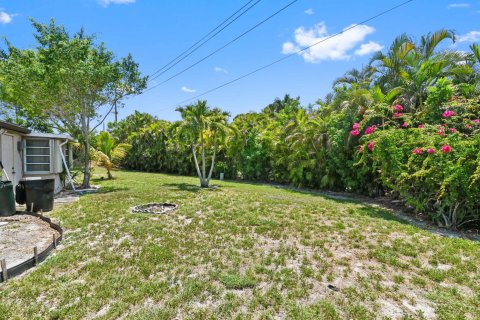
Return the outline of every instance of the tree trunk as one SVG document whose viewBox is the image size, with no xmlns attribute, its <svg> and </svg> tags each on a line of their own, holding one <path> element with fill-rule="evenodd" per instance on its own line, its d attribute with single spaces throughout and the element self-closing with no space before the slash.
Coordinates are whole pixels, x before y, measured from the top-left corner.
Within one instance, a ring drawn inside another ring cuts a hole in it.
<svg viewBox="0 0 480 320">
<path fill-rule="evenodd" d="M 216 133 L 215 131 L 214 138 L 214 148 L 213 152 L 211 165 L 207 180 L 207 186 L 208 186 L 211 179 L 212 174 L 213 172 L 215 160 L 216 154 L 216 146 L 217 148 L 216 141 Z"/>
<path fill-rule="evenodd" d="M 206 176 L 206 167 L 205 154 L 205 150 L 203 136 L 203 132 L 201 132 L 201 147 L 202 165 L 202 178 L 203 182 L 205 182 Z M 203 185 L 202 186 L 203 188 Z"/>
<path fill-rule="evenodd" d="M 82 187 L 85 188 L 90 188 L 90 163 L 89 150 L 90 146 L 88 137 L 87 137 L 84 144 L 84 150 L 85 154 L 84 161 L 85 161 L 84 168 L 84 175 Z"/>
<path fill-rule="evenodd" d="M 85 163 L 84 164 L 84 176 L 83 180 L 82 187 L 86 189 L 90 188 L 90 159 L 89 148 L 90 150 L 89 136 L 90 132 L 89 128 L 89 124 L 86 112 L 86 108 L 85 104 L 82 104 L 81 123 L 82 128 L 81 128 L 84 141 L 84 153 L 85 151 L 84 159 Z"/>
<path fill-rule="evenodd" d="M 200 184 L 203 188 L 203 181 L 199 166 L 198 161 L 196 154 L 195 148 L 192 145 L 192 152 L 193 154 L 195 167 L 200 181 Z"/>
</svg>

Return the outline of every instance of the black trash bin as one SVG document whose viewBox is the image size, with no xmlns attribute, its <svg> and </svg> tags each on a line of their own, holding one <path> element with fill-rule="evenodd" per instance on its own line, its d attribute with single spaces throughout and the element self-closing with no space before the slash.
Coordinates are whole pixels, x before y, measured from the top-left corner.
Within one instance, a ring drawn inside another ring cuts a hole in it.
<svg viewBox="0 0 480 320">
<path fill-rule="evenodd" d="M 13 183 L 10 181 L 0 181 L 0 216 L 10 216 L 16 213 L 16 209 L 13 189 Z"/>
<path fill-rule="evenodd" d="M 15 200 L 17 204 L 23 205 L 26 203 L 26 199 L 25 188 L 24 184 L 20 182 L 15 188 Z"/>
<path fill-rule="evenodd" d="M 33 211 L 37 212 L 41 210 L 44 212 L 52 211 L 54 203 L 54 185 L 55 187 L 54 179 L 42 179 L 40 180 L 25 180 L 21 182 L 25 188 L 27 210 L 32 210 L 32 203 L 33 205 Z"/>
</svg>

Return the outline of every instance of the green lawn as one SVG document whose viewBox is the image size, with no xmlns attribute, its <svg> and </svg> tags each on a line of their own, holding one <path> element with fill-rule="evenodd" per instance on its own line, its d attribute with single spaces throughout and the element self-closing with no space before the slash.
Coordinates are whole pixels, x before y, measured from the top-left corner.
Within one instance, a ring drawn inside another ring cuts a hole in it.
<svg viewBox="0 0 480 320">
<path fill-rule="evenodd" d="M 359 203 L 329 199 L 322 196 L 245 183 L 218 182 L 218 189 L 202 190 L 196 187 L 198 180 L 193 178 L 149 173 L 116 172 L 114 181 L 93 181 L 102 185 L 101 193 L 83 196 L 79 202 L 61 207 L 49 214 L 62 222 L 66 239 L 54 255 L 27 274 L 0 286 L 0 319 L 218 319 L 394 319 L 480 319 L 480 244 L 467 240 L 443 238 L 396 220 L 385 211 Z M 129 213 L 130 206 L 154 201 L 178 203 L 178 212 L 162 216 Z M 339 290 L 328 289 L 330 284 Z"/>
</svg>

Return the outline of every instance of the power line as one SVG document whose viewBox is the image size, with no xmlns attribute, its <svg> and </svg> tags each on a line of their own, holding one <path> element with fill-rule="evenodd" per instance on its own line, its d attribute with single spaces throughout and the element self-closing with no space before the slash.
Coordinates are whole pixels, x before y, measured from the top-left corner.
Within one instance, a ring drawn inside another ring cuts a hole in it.
<svg viewBox="0 0 480 320">
<path fill-rule="evenodd" d="M 183 60 L 197 50 L 214 37 L 242 16 L 262 0 L 257 0 L 256 2 L 227 24 L 228 25 L 222 26 L 227 22 L 255 0 L 250 0 L 248 2 L 222 22 L 209 32 L 203 37 L 187 49 L 173 59 L 168 63 L 150 75 L 152 77 L 154 76 L 150 81 L 156 78 L 172 68 L 177 64 Z M 213 33 L 220 28 L 217 32 L 207 39 L 197 47 L 195 48 L 198 44 Z M 193 48 L 194 48 L 190 53 L 189 51 Z M 157 73 L 161 73 L 157 75 L 155 76 Z M 185 55 L 188 51 L 189 53 Z M 164 69 L 168 67 L 165 71 Z M 170 64 L 175 63 L 172 65 Z"/>
<path fill-rule="evenodd" d="M 217 90 L 222 88 L 247 77 L 253 74 L 268 68 L 287 59 L 313 47 L 317 45 L 340 35 L 346 32 L 370 21 L 373 20 L 409 3 L 415 0 L 407 0 L 397 5 L 379 13 L 369 18 L 351 26 L 341 31 L 319 41 L 309 46 L 285 56 L 286 57 L 281 58 L 263 66 L 243 75 L 223 84 L 188 99 L 186 99 L 166 108 L 157 111 L 164 111 L 198 98 Z"/>
<path fill-rule="evenodd" d="M 215 50 L 206 56 L 194 63 L 188 67 L 177 73 L 163 81 L 151 87 L 144 91 L 144 93 L 148 92 L 180 75 L 194 67 L 210 57 L 217 53 L 238 40 L 258 27 L 280 13 L 299 0 L 294 0 L 268 17 L 261 21 L 251 28 L 241 34 L 235 38 L 219 48 Z"/>
</svg>

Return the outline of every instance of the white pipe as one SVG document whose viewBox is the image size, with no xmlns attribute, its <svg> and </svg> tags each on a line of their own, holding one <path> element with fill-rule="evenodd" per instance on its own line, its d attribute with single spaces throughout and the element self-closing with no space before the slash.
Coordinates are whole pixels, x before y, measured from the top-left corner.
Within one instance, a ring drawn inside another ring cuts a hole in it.
<svg viewBox="0 0 480 320">
<path fill-rule="evenodd" d="M 63 153 L 62 147 L 70 141 L 67 140 L 59 145 L 60 149 L 60 154 L 67 173 L 67 176 L 69 180 L 73 191 L 76 191 L 70 172 L 68 165 L 67 165 L 65 157 Z"/>
</svg>

